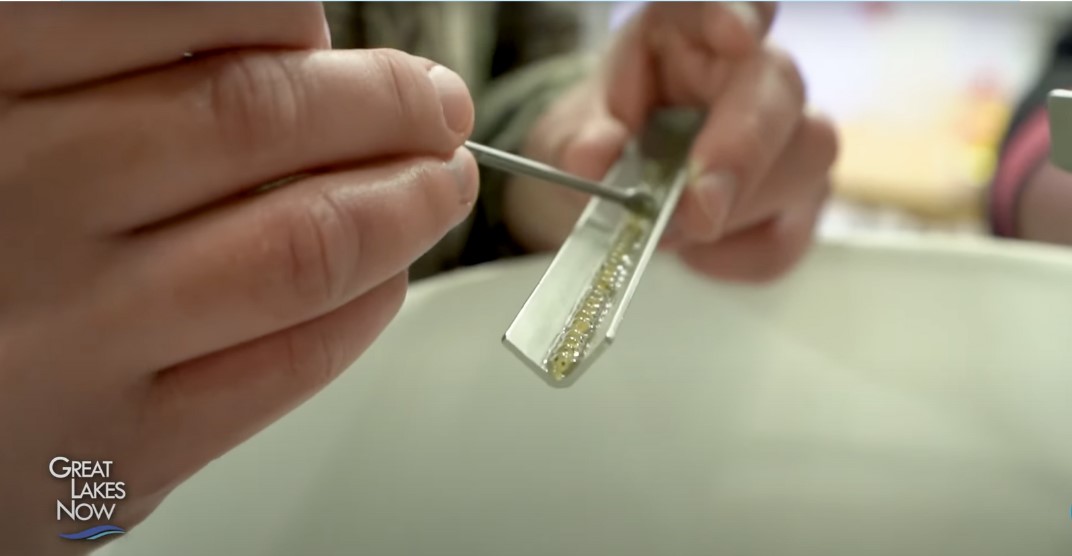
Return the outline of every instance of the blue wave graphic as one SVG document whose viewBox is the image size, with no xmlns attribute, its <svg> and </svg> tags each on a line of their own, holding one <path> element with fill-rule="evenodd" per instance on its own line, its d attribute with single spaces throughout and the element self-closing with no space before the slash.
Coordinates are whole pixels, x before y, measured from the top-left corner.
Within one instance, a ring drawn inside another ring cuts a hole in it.
<svg viewBox="0 0 1072 556">
<path fill-rule="evenodd" d="M 72 540 L 97 540 L 105 536 L 116 534 L 122 534 L 126 532 L 124 529 L 113 525 L 98 525 L 76 533 L 68 534 L 61 534 L 60 537 Z"/>
</svg>

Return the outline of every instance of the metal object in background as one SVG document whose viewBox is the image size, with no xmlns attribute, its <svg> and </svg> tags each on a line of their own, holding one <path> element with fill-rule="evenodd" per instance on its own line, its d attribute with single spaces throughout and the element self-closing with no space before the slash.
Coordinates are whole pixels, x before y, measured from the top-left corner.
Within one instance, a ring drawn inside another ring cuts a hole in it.
<svg viewBox="0 0 1072 556">
<path fill-rule="evenodd" d="M 1051 143 L 1050 161 L 1056 166 L 1068 172 L 1072 172 L 1072 91 L 1068 90 L 1057 89 L 1050 92 L 1048 99 L 1048 108 Z"/>
</svg>

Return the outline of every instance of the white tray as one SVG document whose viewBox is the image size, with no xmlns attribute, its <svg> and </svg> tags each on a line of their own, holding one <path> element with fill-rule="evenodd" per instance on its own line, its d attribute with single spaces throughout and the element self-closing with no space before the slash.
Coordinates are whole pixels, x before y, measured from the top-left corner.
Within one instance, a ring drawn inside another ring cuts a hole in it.
<svg viewBox="0 0 1072 556">
<path fill-rule="evenodd" d="M 1072 253 L 984 242 L 924 243 L 893 239 L 831 243 L 815 251 L 801 270 L 772 289 L 720 286 L 686 272 L 673 258 L 655 258 L 614 346 L 572 389 L 549 389 L 500 345 L 500 336 L 547 264 L 547 259 L 525 260 L 447 276 L 415 286 L 401 315 L 364 358 L 323 394 L 205 470 L 175 492 L 147 522 L 107 548 L 109 556 L 225 555 L 558 556 L 571 555 L 1020 556 L 1072 554 Z"/>
</svg>

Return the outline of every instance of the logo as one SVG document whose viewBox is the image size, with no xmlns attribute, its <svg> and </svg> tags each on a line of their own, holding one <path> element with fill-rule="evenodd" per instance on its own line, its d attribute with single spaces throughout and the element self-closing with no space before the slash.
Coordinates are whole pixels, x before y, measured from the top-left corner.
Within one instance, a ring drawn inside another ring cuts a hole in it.
<svg viewBox="0 0 1072 556">
<path fill-rule="evenodd" d="M 69 534 L 61 534 L 60 537 L 72 540 L 96 540 L 102 537 L 115 534 L 121 534 L 125 532 L 123 529 L 112 525 L 102 525 L 91 527 L 80 532 Z"/>
<path fill-rule="evenodd" d="M 50 474 L 57 479 L 70 481 L 70 496 L 58 499 L 56 503 L 56 515 L 57 521 L 69 520 L 84 527 L 89 522 L 109 521 L 113 518 L 117 505 L 117 501 L 126 498 L 125 482 L 111 480 L 112 461 L 78 461 L 60 455 L 51 460 L 49 467 Z M 124 529 L 110 524 L 87 527 L 75 533 L 61 534 L 61 538 L 72 540 L 87 540 L 94 541 L 107 536 L 126 533 Z"/>
</svg>

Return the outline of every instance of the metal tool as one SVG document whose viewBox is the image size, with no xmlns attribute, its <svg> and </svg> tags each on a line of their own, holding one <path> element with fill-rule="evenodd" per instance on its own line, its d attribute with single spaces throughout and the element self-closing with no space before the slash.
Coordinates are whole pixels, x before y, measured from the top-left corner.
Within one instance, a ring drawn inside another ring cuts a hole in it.
<svg viewBox="0 0 1072 556">
<path fill-rule="evenodd" d="M 685 162 L 690 145 L 703 120 L 702 114 L 692 111 L 673 110 L 658 113 L 641 136 L 629 144 L 605 181 L 607 187 L 620 191 L 641 191 L 651 199 L 652 210 L 642 213 L 630 211 L 608 198 L 593 197 L 548 269 L 503 337 L 503 343 L 549 384 L 556 387 L 565 387 L 574 383 L 616 336 L 628 306 L 687 182 Z"/>
<path fill-rule="evenodd" d="M 617 189 L 567 173 L 545 164 L 467 140 L 465 145 L 473 154 L 478 163 L 512 174 L 531 177 L 620 203 L 635 211 L 646 212 L 652 209 L 652 199 L 648 194 L 636 188 Z"/>
<path fill-rule="evenodd" d="M 1056 166 L 1067 172 L 1072 172 L 1072 91 L 1068 90 L 1057 89 L 1049 92 L 1048 103 L 1048 117 L 1051 140 L 1050 161 Z"/>
</svg>

